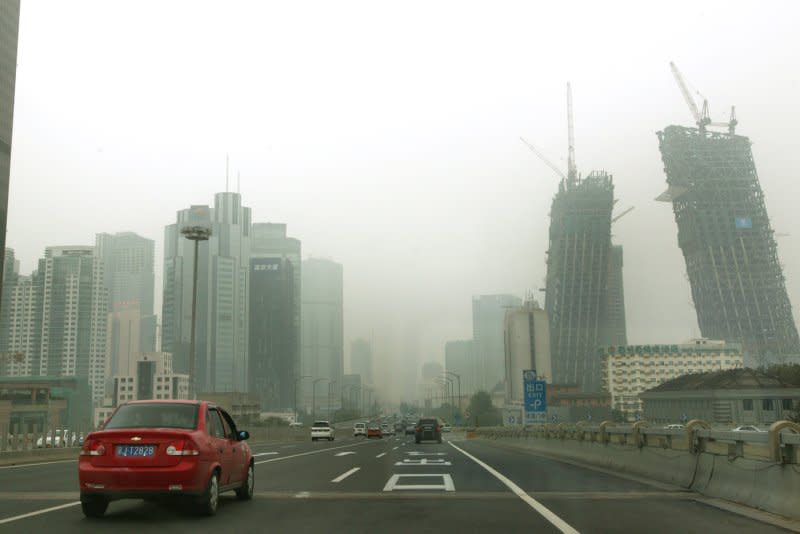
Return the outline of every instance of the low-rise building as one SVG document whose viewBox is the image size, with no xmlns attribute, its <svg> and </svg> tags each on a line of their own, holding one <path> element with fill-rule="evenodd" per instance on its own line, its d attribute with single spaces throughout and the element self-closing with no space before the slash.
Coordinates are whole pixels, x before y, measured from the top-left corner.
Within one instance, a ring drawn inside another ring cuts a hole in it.
<svg viewBox="0 0 800 534">
<path fill-rule="evenodd" d="M 247 424 L 259 421 L 261 416 L 261 407 L 259 395 L 250 393 L 234 392 L 202 392 L 197 395 L 198 399 L 205 400 L 223 408 L 233 417 L 237 424 Z"/>
<path fill-rule="evenodd" d="M 189 376 L 185 374 L 178 374 L 173 372 L 172 363 L 172 354 L 164 352 L 155 352 L 151 353 L 141 353 L 135 356 L 132 365 L 133 373 L 113 376 L 113 392 L 114 406 L 133 400 L 160 399 L 188 399 L 189 390 Z"/>
<path fill-rule="evenodd" d="M 600 355 L 603 359 L 602 372 L 603 387 L 611 396 L 612 409 L 617 410 L 628 420 L 632 420 L 642 415 L 642 402 L 639 396 L 642 392 L 655 387 L 669 380 L 689 374 L 739 368 L 743 367 L 743 354 L 741 345 L 717 340 L 695 339 L 683 344 L 664 345 L 658 344 L 646 345 L 611 346 L 600 349 Z"/>
<path fill-rule="evenodd" d="M 766 425 L 795 415 L 794 408 L 800 397 L 800 384 L 789 384 L 749 368 L 686 375 L 676 378 L 640 394 L 644 407 L 645 420 L 655 423 L 671 423 L 695 419 L 699 419 L 715 424 L 737 425 L 741 424 Z"/>
<path fill-rule="evenodd" d="M 0 377 L 0 433 L 16 434 L 35 433 L 57 428 L 79 431 L 90 428 L 92 407 L 91 388 L 86 377 L 65 376 L 61 377 L 29 376 L 27 377 Z"/>
</svg>

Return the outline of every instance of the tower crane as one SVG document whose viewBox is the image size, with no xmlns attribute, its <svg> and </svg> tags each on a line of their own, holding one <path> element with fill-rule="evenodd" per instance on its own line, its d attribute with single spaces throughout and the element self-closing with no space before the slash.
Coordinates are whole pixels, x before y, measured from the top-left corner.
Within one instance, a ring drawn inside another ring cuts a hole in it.
<svg viewBox="0 0 800 534">
<path fill-rule="evenodd" d="M 684 78 L 678 69 L 674 62 L 670 62 L 671 71 L 700 131 L 705 132 L 707 126 L 718 127 L 727 127 L 730 135 L 735 135 L 735 129 L 738 124 L 735 113 L 735 106 L 731 106 L 731 112 L 729 122 L 713 122 L 710 117 L 708 101 L 704 96 L 702 110 L 699 110 L 695 101 L 687 86 Z"/>
<path fill-rule="evenodd" d="M 567 103 L 568 125 L 568 184 L 571 185 L 577 181 L 577 171 L 575 159 L 574 133 L 571 84 L 568 81 L 567 86 Z"/>
<path fill-rule="evenodd" d="M 519 139 L 550 168 L 564 180 L 567 180 L 567 177 L 561 169 L 553 163 L 537 148 L 532 144 L 527 141 L 522 137 Z"/>
<path fill-rule="evenodd" d="M 612 224 L 635 209 L 635 206 L 631 206 L 622 212 L 611 219 Z"/>
</svg>

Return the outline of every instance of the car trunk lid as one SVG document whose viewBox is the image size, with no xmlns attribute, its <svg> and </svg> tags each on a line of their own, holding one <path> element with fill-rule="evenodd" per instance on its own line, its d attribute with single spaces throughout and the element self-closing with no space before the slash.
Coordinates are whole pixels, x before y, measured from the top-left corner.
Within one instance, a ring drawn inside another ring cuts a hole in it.
<svg viewBox="0 0 800 534">
<path fill-rule="evenodd" d="M 183 456 L 178 454 L 167 454 L 167 449 L 171 446 L 178 450 L 183 450 L 191 440 L 193 431 L 170 429 L 116 429 L 91 433 L 89 439 L 94 443 L 89 446 L 97 447 L 98 442 L 103 445 L 104 451 L 102 455 L 90 456 L 92 464 L 99 467 L 107 466 L 124 467 L 165 467 L 177 465 L 181 460 Z M 88 447 L 86 443 L 84 449 Z"/>
</svg>

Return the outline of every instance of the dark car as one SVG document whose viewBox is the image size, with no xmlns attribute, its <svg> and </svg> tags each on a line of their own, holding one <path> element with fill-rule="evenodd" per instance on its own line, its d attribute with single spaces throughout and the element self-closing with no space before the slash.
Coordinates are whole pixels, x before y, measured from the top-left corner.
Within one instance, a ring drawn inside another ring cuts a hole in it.
<svg viewBox="0 0 800 534">
<path fill-rule="evenodd" d="M 179 497 L 194 501 L 198 512 L 209 516 L 216 513 L 219 494 L 225 491 L 235 491 L 240 500 L 252 499 L 254 486 L 254 461 L 246 441 L 249 436 L 248 431 L 238 430 L 232 418 L 225 410 L 205 401 L 135 401 L 120 405 L 100 431 L 89 433 L 80 450 L 78 473 L 82 510 L 87 517 L 101 517 L 111 501 L 132 498 Z"/>
<path fill-rule="evenodd" d="M 442 443 L 442 427 L 440 421 L 435 418 L 421 418 L 418 422 L 415 428 L 415 443 L 421 443 L 421 441 L 426 440 L 430 441 L 433 440 L 437 441 L 438 443 Z"/>
</svg>

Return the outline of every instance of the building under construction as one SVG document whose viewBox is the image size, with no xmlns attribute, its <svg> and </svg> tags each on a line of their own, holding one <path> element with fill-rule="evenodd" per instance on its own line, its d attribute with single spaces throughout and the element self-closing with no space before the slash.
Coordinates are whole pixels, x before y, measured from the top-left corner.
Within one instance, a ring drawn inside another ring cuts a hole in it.
<svg viewBox="0 0 800 534">
<path fill-rule="evenodd" d="M 671 202 L 678 227 L 678 243 L 684 256 L 700 330 L 704 337 L 742 343 L 745 354 L 745 364 L 753 366 L 799 359 L 800 342 L 777 253 L 777 247 L 767 213 L 748 138 L 734 134 L 737 123 L 734 107 L 727 123 L 716 123 L 711 120 L 706 99 L 700 112 L 675 64 L 671 63 L 672 72 L 697 124 L 696 128 L 670 126 L 657 133 L 669 189 L 656 200 Z M 727 127 L 727 133 L 709 131 L 707 127 Z"/>
<path fill-rule="evenodd" d="M 678 229 L 678 243 L 683 253 L 700 330 L 703 337 L 743 343 L 747 366 L 787 360 L 800 353 L 800 343 L 777 254 L 776 244 L 767 213 L 748 138 L 730 132 L 726 133 L 707 131 L 701 122 L 700 128 L 670 126 L 657 133 L 669 190 L 658 199 L 671 201 Z"/>
<path fill-rule="evenodd" d="M 583 179 L 562 181 L 552 203 L 547 270 L 545 307 L 550 321 L 552 365 L 554 382 L 562 384 L 577 384 L 584 391 L 599 390 L 601 361 L 596 357 L 598 347 L 612 343 L 607 311 L 609 304 L 609 284 L 612 250 L 610 230 L 612 210 L 614 205 L 612 177 L 607 173 L 594 171 Z M 624 332 L 624 306 L 616 312 L 621 312 Z"/>
<path fill-rule="evenodd" d="M 622 278 L 622 247 L 611 245 L 611 224 L 630 211 L 630 208 L 612 219 L 612 212 L 615 204 L 613 179 L 611 175 L 603 171 L 594 171 L 584 177 L 579 176 L 575 163 L 572 118 L 571 92 L 568 85 L 568 114 L 569 146 L 568 171 L 566 175 L 550 162 L 534 147 L 526 142 L 530 148 L 562 178 L 551 206 L 545 305 L 550 327 L 550 342 L 553 383 L 578 385 L 582 391 L 599 391 L 601 387 L 601 361 L 597 356 L 598 348 L 605 345 L 626 344 L 625 311 Z"/>
</svg>

